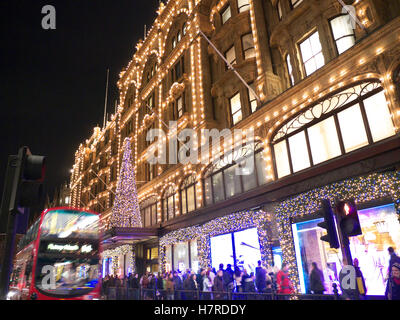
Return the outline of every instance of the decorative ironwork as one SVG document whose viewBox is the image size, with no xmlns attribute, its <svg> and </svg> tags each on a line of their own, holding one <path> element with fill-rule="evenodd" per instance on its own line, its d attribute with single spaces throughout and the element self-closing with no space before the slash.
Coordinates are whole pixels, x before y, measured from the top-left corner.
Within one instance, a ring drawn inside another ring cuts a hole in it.
<svg viewBox="0 0 400 320">
<path fill-rule="evenodd" d="M 220 158 L 215 160 L 206 171 L 204 177 L 209 177 L 212 173 L 217 171 L 223 168 L 239 163 L 243 161 L 252 154 L 254 154 L 263 148 L 262 142 L 258 141 L 252 141 L 254 142 L 249 142 L 242 146 L 237 147 L 233 150 L 224 155 Z"/>
<path fill-rule="evenodd" d="M 282 126 L 274 137 L 273 142 L 274 142 L 301 128 L 311 122 L 347 104 L 352 102 L 369 93 L 381 87 L 380 82 L 365 82 L 355 86 L 345 89 L 314 105 L 290 120 Z"/>
</svg>

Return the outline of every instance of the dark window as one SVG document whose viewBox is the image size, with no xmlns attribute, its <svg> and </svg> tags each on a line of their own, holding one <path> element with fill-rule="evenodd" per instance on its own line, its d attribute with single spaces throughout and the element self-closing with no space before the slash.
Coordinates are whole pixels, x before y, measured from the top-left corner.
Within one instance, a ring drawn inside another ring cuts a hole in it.
<svg viewBox="0 0 400 320">
<path fill-rule="evenodd" d="M 204 195 L 205 205 L 209 205 L 229 198 L 265 184 L 268 180 L 266 173 L 266 163 L 263 157 L 262 150 L 257 144 L 253 143 L 239 149 L 237 148 L 231 155 L 227 155 L 208 168 L 204 176 Z M 239 175 L 236 170 L 242 169 L 245 174 Z M 227 160 L 231 157 L 231 161 Z M 253 166 L 251 167 L 251 162 Z"/>
<path fill-rule="evenodd" d="M 163 210 L 163 221 L 171 220 L 171 219 L 175 218 L 176 213 L 175 211 L 176 195 L 175 190 L 173 186 L 171 186 L 167 188 L 167 189 L 164 193 L 162 200 Z"/>
<path fill-rule="evenodd" d="M 303 0 L 290 0 L 290 2 L 292 9 L 295 8 L 302 3 Z"/>
<path fill-rule="evenodd" d="M 182 184 L 181 191 L 180 190 L 181 204 L 181 210 L 182 214 L 186 214 L 187 213 L 195 210 L 197 206 L 197 201 L 196 196 L 197 192 L 196 187 L 196 176 L 194 175 L 190 175 L 192 176 L 187 177 Z"/>
</svg>

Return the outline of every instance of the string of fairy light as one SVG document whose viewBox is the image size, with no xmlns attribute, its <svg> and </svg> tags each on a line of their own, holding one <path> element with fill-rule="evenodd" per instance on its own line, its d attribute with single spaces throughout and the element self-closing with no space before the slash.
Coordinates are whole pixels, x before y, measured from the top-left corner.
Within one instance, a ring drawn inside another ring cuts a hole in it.
<svg viewBox="0 0 400 320">
<path fill-rule="evenodd" d="M 136 227 L 143 227 L 142 222 L 142 218 L 140 212 L 139 202 L 137 194 L 136 182 L 132 158 L 131 155 L 131 140 L 127 137 L 124 142 L 124 152 L 121 167 L 120 178 L 118 181 L 115 200 L 112 210 L 111 217 L 109 221 L 109 228 L 117 227 L 121 228 Z"/>
<path fill-rule="evenodd" d="M 136 261 L 135 246 L 131 245 L 123 245 L 117 247 L 114 249 L 105 250 L 100 254 L 103 260 L 111 258 L 112 260 L 112 270 L 114 274 L 118 274 L 118 272 L 123 266 L 121 257 L 126 256 L 126 264 L 127 268 L 131 270 L 132 274 L 136 272 Z"/>
<path fill-rule="evenodd" d="M 272 244 L 268 238 L 267 226 L 270 222 L 268 214 L 262 210 L 254 211 L 251 210 L 239 212 L 215 219 L 200 226 L 194 226 L 173 231 L 160 238 L 159 244 L 160 262 L 162 270 L 166 270 L 167 259 L 166 252 L 166 247 L 180 242 L 197 241 L 198 258 L 202 268 L 207 268 L 211 267 L 211 255 L 210 238 L 222 234 L 244 230 L 251 228 L 257 228 L 260 246 L 261 259 L 264 265 L 272 265 L 273 261 L 272 252 Z"/>
<path fill-rule="evenodd" d="M 292 234 L 292 219 L 295 217 L 301 217 L 315 214 L 320 209 L 321 199 L 330 199 L 333 207 L 335 199 L 347 199 L 354 198 L 357 204 L 378 200 L 386 197 L 391 198 L 395 205 L 397 214 L 400 216 L 400 172 L 379 173 L 371 174 L 366 176 L 349 179 L 309 191 L 283 201 L 277 204 L 275 210 L 279 232 L 280 240 L 283 256 L 283 261 L 287 263 L 289 268 L 289 275 L 299 293 L 300 291 L 300 283 L 296 260 L 296 256 Z"/>
<path fill-rule="evenodd" d="M 120 91 L 120 102 L 116 114 L 112 115 L 105 128 L 95 128 L 92 138 L 81 145 L 75 155 L 75 163 L 71 175 L 72 202 L 73 206 L 82 206 L 82 195 L 88 192 L 91 186 L 99 181 L 97 177 L 93 177 L 87 186 L 82 179 L 87 172 L 84 167 L 84 162 L 90 153 L 94 153 L 98 144 L 103 140 L 106 130 L 112 130 L 117 142 L 118 155 L 113 157 L 105 168 L 100 172 L 110 177 L 110 165 L 116 165 L 118 179 L 123 151 L 122 131 L 129 120 L 134 116 L 135 128 L 133 138 L 135 171 L 141 170 L 140 166 L 146 159 L 142 154 L 138 155 L 138 136 L 143 134 L 143 124 L 138 122 L 137 112 L 142 105 L 142 100 L 158 87 L 158 113 L 161 114 L 168 106 L 163 96 L 162 80 L 166 77 L 170 69 L 181 55 L 188 51 L 191 66 L 188 81 L 174 86 L 183 85 L 191 91 L 193 113 L 180 122 L 179 131 L 190 125 L 199 128 L 205 118 L 204 109 L 203 75 L 201 65 L 203 60 L 202 53 L 202 43 L 197 38 L 201 22 L 198 12 L 198 6 L 202 1 L 180 1 L 170 0 L 165 4 L 161 2 L 156 20 L 146 36 L 145 40 L 138 43 L 137 50 L 125 70 L 121 72 L 118 84 Z M 263 155 L 266 162 L 265 173 L 269 181 L 275 180 L 273 169 L 273 159 L 270 144 L 274 133 L 288 117 L 306 108 L 315 101 L 342 87 L 347 86 L 356 81 L 380 79 L 398 132 L 400 111 L 393 102 L 394 86 L 390 71 L 383 74 L 372 72 L 356 74 L 357 69 L 342 68 L 334 71 L 328 71 L 325 76 L 316 81 L 312 81 L 312 76 L 296 86 L 296 94 L 288 93 L 271 102 L 268 108 L 263 108 L 250 117 L 243 120 L 239 126 L 244 129 L 254 128 L 258 137 L 262 140 L 264 149 Z M 201 165 L 191 167 L 178 165 L 174 171 L 169 171 L 140 189 L 139 199 L 143 200 L 153 194 L 159 194 L 159 201 L 166 184 L 173 184 L 178 192 L 180 183 L 186 174 L 197 173 L 197 179 L 200 192 L 198 199 L 203 199 L 201 184 L 202 174 L 207 166 Z M 351 64 L 361 67 L 385 53 L 400 39 L 395 33 L 384 37 L 348 59 Z M 187 33 L 172 52 L 168 52 L 167 45 L 170 29 L 174 26 L 174 21 L 183 15 L 187 21 Z M 141 89 L 144 72 L 148 59 L 154 55 L 160 65 L 153 79 L 145 86 L 145 90 Z M 250 0 L 248 9 L 255 46 L 258 39 L 254 1 Z M 217 31 L 213 20 L 218 12 L 226 5 L 228 0 L 217 1 L 211 10 L 210 17 L 211 26 Z M 85 205 L 92 207 L 104 200 L 110 203 L 110 192 L 104 191 Z M 363 1 L 357 1 L 357 14 L 364 25 L 369 26 L 364 16 L 367 8 Z M 134 106 L 125 111 L 125 101 L 129 88 L 134 85 Z M 255 48 L 258 76 L 263 73 L 260 49 L 259 45 Z M 219 146 L 210 150 L 213 159 L 220 157 L 224 150 Z M 161 165 L 157 173 L 162 174 Z M 110 184 L 115 188 L 116 181 Z M 161 214 L 161 205 L 157 213 Z M 163 127 L 159 120 L 159 128 Z M 171 93 L 168 99 L 172 99 Z"/>
</svg>

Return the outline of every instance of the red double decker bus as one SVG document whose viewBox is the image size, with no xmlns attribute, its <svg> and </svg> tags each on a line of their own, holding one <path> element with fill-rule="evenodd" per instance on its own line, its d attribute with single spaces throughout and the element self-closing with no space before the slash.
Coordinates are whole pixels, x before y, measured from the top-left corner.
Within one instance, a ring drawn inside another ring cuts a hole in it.
<svg viewBox="0 0 400 320">
<path fill-rule="evenodd" d="M 101 247 L 100 236 L 100 217 L 97 213 L 62 207 L 45 210 L 20 241 L 10 281 L 9 300 L 49 300 L 56 299 L 91 300 L 100 298 L 101 285 L 100 281 L 101 277 L 99 264 Z"/>
</svg>

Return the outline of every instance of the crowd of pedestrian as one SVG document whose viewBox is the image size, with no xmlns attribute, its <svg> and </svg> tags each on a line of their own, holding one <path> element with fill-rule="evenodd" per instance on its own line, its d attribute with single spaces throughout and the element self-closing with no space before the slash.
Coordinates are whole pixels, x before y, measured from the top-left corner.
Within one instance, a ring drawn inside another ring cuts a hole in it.
<svg viewBox="0 0 400 320">
<path fill-rule="evenodd" d="M 198 273 L 188 270 L 182 272 L 178 270 L 154 274 L 147 272 L 141 276 L 136 273 L 123 278 L 113 275 L 107 275 L 103 280 L 103 295 L 107 297 L 109 288 L 116 290 L 130 289 L 132 299 L 179 300 L 201 300 L 254 299 L 258 296 L 270 297 L 274 294 L 282 295 L 288 297 L 295 292 L 288 273 L 288 265 L 283 263 L 280 270 L 275 267 L 264 267 L 259 260 L 258 265 L 253 272 L 248 273 L 247 269 L 233 268 L 229 263 L 225 267 L 220 263 L 218 271 L 214 268 L 200 269 Z M 389 248 L 390 261 L 388 271 L 385 298 L 391 300 L 400 300 L 400 258 L 395 253 L 393 248 Z M 354 258 L 353 263 L 355 275 L 356 288 L 352 289 L 342 290 L 342 298 L 350 300 L 366 299 L 367 287 L 357 258 Z M 309 277 L 310 290 L 312 294 L 321 295 L 327 291 L 324 282 L 324 274 L 318 267 L 317 262 L 312 262 Z"/>
<path fill-rule="evenodd" d="M 271 267 L 267 268 L 261 265 L 261 261 L 259 261 L 255 271 L 249 273 L 246 269 L 234 268 L 228 263 L 225 269 L 223 264 L 220 264 L 218 271 L 214 268 L 200 269 L 198 273 L 188 270 L 182 272 L 178 270 L 162 273 L 154 273 L 147 272 L 141 276 L 136 273 L 123 278 L 113 275 L 107 275 L 103 280 L 103 293 L 106 297 L 109 288 L 120 290 L 125 289 L 135 292 L 134 298 L 138 298 L 140 293 L 143 299 L 170 300 L 221 300 L 228 299 L 230 294 L 233 299 L 240 299 L 253 298 L 258 294 L 269 295 L 273 293 L 291 294 L 295 292 L 289 280 L 287 266 L 283 265 L 281 271 Z"/>
</svg>

